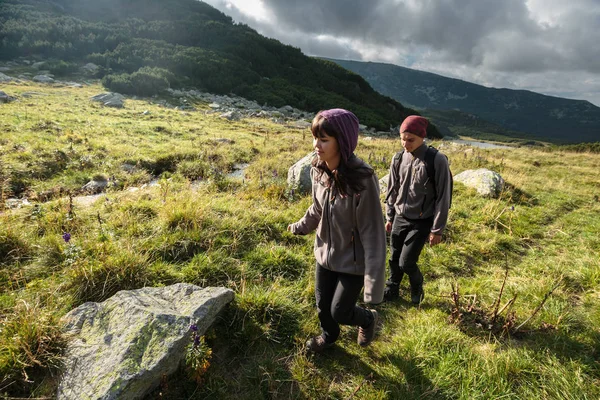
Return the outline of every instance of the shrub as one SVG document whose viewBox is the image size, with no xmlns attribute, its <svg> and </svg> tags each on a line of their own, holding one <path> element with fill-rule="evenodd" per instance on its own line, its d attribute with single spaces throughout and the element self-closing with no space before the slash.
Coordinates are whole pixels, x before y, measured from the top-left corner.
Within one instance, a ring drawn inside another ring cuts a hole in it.
<svg viewBox="0 0 600 400">
<path fill-rule="evenodd" d="M 102 84 L 108 89 L 113 92 L 121 93 L 126 94 L 133 94 L 133 87 L 131 81 L 131 76 L 128 74 L 111 74 L 105 76 L 102 80 Z"/>
<path fill-rule="evenodd" d="M 168 88 L 169 88 L 169 81 L 167 77 L 173 75 L 166 70 L 158 68 L 144 67 L 131 74 L 131 81 L 132 89 L 137 95 L 146 96 L 150 96 L 160 93 Z"/>
<path fill-rule="evenodd" d="M 75 63 L 62 61 L 63 60 L 51 60 L 46 62 L 46 68 L 53 74 L 59 76 L 63 76 L 77 72 L 79 66 Z"/>
</svg>

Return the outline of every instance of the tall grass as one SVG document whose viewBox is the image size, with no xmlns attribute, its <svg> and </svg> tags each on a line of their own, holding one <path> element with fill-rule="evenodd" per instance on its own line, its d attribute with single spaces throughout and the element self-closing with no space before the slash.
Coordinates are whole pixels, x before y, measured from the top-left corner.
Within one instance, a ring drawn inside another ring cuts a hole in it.
<svg viewBox="0 0 600 400">
<path fill-rule="evenodd" d="M 200 385 L 181 371 L 149 397 L 154 398 L 369 398 L 484 399 L 499 398 L 590 399 L 600 397 L 600 333 L 600 201 L 600 155 L 552 149 L 469 150 L 440 143 L 433 144 L 449 156 L 453 173 L 484 166 L 500 173 L 508 184 L 498 199 L 481 199 L 474 191 L 456 182 L 448 229 L 442 245 L 424 249 L 420 262 L 425 278 L 426 301 L 416 309 L 407 300 L 408 283 L 404 282 L 401 301 L 379 305 L 383 323 L 376 341 L 366 349 L 356 346 L 356 329 L 344 326 L 338 344 L 329 354 L 310 358 L 304 351 L 305 340 L 320 331 L 314 305 L 313 235 L 298 238 L 285 231 L 288 224 L 300 218 L 310 204 L 310 196 L 289 193 L 285 184 L 288 166 L 311 150 L 310 133 L 257 118 L 231 123 L 204 112 L 204 104 L 195 104 L 200 111 L 184 113 L 142 100 L 127 100 L 125 109 L 105 109 L 87 99 L 101 90 L 96 84 L 79 89 L 56 88 L 20 83 L 7 85 L 4 91 L 21 99 L 0 108 L 1 149 L 4 183 L 15 194 L 45 200 L 35 206 L 4 212 L 0 217 L 0 393 L 9 397 L 52 396 L 65 342 L 59 320 L 68 310 L 86 301 L 103 301 L 119 290 L 184 282 L 230 287 L 237 296 L 205 338 L 213 353 Z M 502 306 L 516 295 L 517 299 L 500 317 L 526 323 L 517 334 L 500 334 L 473 320 L 453 321 L 453 289 L 457 287 L 464 304 L 488 318 L 503 287 Z M 387 173 L 392 154 L 401 147 L 398 138 L 361 139 L 356 153 L 372 165 L 380 178 Z M 79 194 L 80 186 L 99 173 L 116 182 L 101 199 L 88 206 L 68 198 Z M 243 180 L 226 176 L 239 162 L 250 163 Z M 537 314 L 533 312 L 553 287 L 557 286 Z M 40 92 L 45 96 L 21 97 L 23 92 Z M 158 185 L 138 188 L 157 177 Z"/>
</svg>

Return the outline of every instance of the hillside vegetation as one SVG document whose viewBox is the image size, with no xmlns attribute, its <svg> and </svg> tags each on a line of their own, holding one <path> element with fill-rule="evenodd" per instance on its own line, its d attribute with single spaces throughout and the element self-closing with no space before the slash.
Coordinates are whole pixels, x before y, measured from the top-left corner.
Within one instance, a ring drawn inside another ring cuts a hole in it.
<svg viewBox="0 0 600 400">
<path fill-rule="evenodd" d="M 245 25 L 233 23 L 232 19 L 203 2 L 192 0 L 82 0 L 8 0 L 0 2 L 0 59 L 7 60 L 35 56 L 44 61 L 51 60 L 48 65 L 54 74 L 69 74 L 88 61 L 102 67 L 96 74 L 110 90 L 126 94 L 150 95 L 169 87 L 194 87 L 218 94 L 234 93 L 260 103 L 278 107 L 289 105 L 312 112 L 333 107 L 344 107 L 353 110 L 365 125 L 387 131 L 391 126 L 398 126 L 406 116 L 417 112 L 405 108 L 399 103 L 374 91 L 365 80 L 331 62 L 307 57 L 298 49 L 264 37 Z M 429 131 L 430 137 L 441 137 L 434 125 Z"/>
<path fill-rule="evenodd" d="M 427 72 L 415 70 L 390 64 L 341 60 L 331 60 L 363 77 L 374 89 L 411 107 L 416 107 L 426 116 L 430 116 L 441 126 L 450 127 L 455 134 L 471 136 L 489 137 L 499 134 L 506 136 L 511 140 L 516 137 L 559 143 L 600 142 L 600 108 L 585 100 L 574 100 L 544 95 L 530 91 L 492 88 Z"/>
<path fill-rule="evenodd" d="M 592 399 L 600 397 L 600 255 L 600 154 L 528 149 L 467 150 L 440 142 L 433 144 L 448 153 L 453 173 L 484 166 L 500 173 L 509 184 L 498 200 L 486 200 L 457 182 L 444 244 L 424 250 L 420 263 L 426 278 L 426 297 L 420 309 L 411 306 L 403 287 L 403 301 L 378 305 L 383 323 L 376 341 L 365 350 L 356 345 L 356 329 L 344 328 L 338 346 L 325 356 L 307 357 L 303 342 L 319 331 L 314 301 L 313 235 L 296 238 L 286 231 L 287 224 L 300 218 L 310 203 L 310 197 L 288 191 L 285 181 L 288 167 L 311 150 L 311 132 L 255 118 L 232 123 L 203 111 L 207 104 L 194 104 L 199 111 L 186 112 L 165 108 L 145 100 L 127 99 L 125 109 L 104 108 L 88 100 L 102 89 L 98 84 L 81 88 L 53 87 L 26 82 L 6 84 L 3 89 L 19 99 L 0 106 L 0 174 L 4 196 L 9 195 L 15 179 L 28 179 L 32 191 L 84 184 L 96 174 L 113 176 L 118 183 L 100 200 L 88 206 L 67 197 L 0 213 L 0 394 L 12 397 L 53 397 L 65 341 L 59 320 L 67 311 L 87 301 L 103 301 L 119 290 L 184 282 L 232 287 L 237 298 L 205 337 L 208 363 L 192 380 L 183 368 L 148 398 L 175 399 L 189 398 L 288 399 L 340 398 L 387 399 L 412 398 L 437 399 Z M 401 147 L 397 138 L 360 138 L 357 153 L 371 164 L 380 177 L 386 174 L 392 154 Z M 235 163 L 250 163 L 244 180 L 230 179 L 226 175 Z M 159 173 L 158 186 L 134 191 L 124 190 L 147 182 Z M 492 320 L 492 315 L 516 296 L 515 300 Z M 136 165 L 135 170 L 122 171 L 124 163 Z M 72 236 L 68 244 L 62 237 L 65 232 Z M 499 295 L 508 266 L 502 299 Z"/>
</svg>

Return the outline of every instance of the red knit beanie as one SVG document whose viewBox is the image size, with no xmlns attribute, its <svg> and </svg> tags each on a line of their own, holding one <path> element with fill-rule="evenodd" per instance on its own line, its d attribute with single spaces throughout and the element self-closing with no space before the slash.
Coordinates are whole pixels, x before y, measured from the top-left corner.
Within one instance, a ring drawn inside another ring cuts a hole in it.
<svg viewBox="0 0 600 400">
<path fill-rule="evenodd" d="M 426 136 L 426 131 L 428 124 L 428 120 L 422 116 L 411 115 L 406 118 L 403 122 L 400 127 L 400 134 L 406 132 L 414 134 L 423 138 Z"/>
</svg>

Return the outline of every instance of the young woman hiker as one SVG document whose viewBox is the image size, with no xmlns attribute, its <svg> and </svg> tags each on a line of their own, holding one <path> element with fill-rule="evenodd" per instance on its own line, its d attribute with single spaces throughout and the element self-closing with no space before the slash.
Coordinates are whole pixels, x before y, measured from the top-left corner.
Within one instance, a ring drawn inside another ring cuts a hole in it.
<svg viewBox="0 0 600 400">
<path fill-rule="evenodd" d="M 377 310 L 358 307 L 356 303 L 364 286 L 364 303 L 377 304 L 383 301 L 385 273 L 386 237 L 380 198 L 378 179 L 372 168 L 353 154 L 358 142 L 359 123 L 357 118 L 352 112 L 342 109 L 332 109 L 319 112 L 313 120 L 311 128 L 316 156 L 313 161 L 311 171 L 313 203 L 299 221 L 288 226 L 288 230 L 297 235 L 304 235 L 316 230 L 314 250 L 316 265 L 315 297 L 322 334 L 308 340 L 306 349 L 317 354 L 334 345 L 340 333 L 340 325 L 359 326 L 357 342 L 361 346 L 367 346 L 373 341 L 378 320 Z"/>
</svg>

